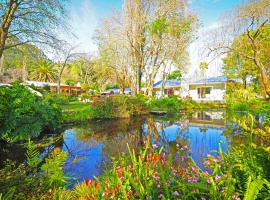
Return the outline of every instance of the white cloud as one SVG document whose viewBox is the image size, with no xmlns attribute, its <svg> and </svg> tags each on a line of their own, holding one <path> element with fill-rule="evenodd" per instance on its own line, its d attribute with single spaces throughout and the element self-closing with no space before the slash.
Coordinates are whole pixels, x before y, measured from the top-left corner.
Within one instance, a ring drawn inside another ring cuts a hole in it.
<svg viewBox="0 0 270 200">
<path fill-rule="evenodd" d="M 220 27 L 221 26 L 220 22 L 214 22 L 205 27 L 201 27 L 197 34 L 197 38 L 195 41 L 191 43 L 189 47 L 189 51 L 190 61 L 189 70 L 186 76 L 192 78 L 199 78 L 201 77 L 196 77 L 194 76 L 196 71 L 200 71 L 200 63 L 205 61 L 208 62 L 213 58 L 206 57 L 204 52 L 206 47 L 204 42 L 207 32 L 211 31 Z M 207 77 L 217 76 L 222 75 L 222 69 L 223 65 L 222 58 L 218 57 L 210 63 L 208 67 L 206 74 Z"/>
<path fill-rule="evenodd" d="M 63 34 L 65 33 L 60 34 L 62 38 L 68 42 L 73 46 L 77 46 L 76 51 L 80 52 L 81 53 L 96 53 L 97 51 L 97 46 L 94 40 L 93 39 L 99 20 L 99 16 L 96 10 L 97 10 L 91 2 L 91 1 L 87 0 L 83 0 L 81 1 L 73 1 L 72 5 L 70 5 L 69 23 L 71 27 L 71 32 L 76 35 L 75 36 L 74 38 L 71 34 Z"/>
</svg>

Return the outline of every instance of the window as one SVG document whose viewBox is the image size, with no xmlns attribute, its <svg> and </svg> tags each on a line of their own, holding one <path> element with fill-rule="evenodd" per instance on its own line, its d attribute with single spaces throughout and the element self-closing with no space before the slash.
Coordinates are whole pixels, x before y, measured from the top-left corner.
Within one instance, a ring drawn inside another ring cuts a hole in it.
<svg viewBox="0 0 270 200">
<path fill-rule="evenodd" d="M 210 87 L 206 87 L 205 89 L 205 93 L 208 94 L 212 93 L 211 92 L 211 89 L 213 88 Z"/>
<path fill-rule="evenodd" d="M 203 87 L 201 88 L 197 88 L 198 96 L 200 98 L 206 98 L 206 95 L 211 93 L 212 88 L 210 87 Z"/>
</svg>

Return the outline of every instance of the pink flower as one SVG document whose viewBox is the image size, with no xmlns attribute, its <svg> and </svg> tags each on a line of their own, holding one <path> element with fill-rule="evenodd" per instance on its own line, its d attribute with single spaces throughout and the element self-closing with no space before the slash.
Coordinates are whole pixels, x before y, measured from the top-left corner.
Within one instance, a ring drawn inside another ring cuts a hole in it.
<svg viewBox="0 0 270 200">
<path fill-rule="evenodd" d="M 211 180 L 209 179 L 207 179 L 207 183 L 210 184 L 211 184 Z"/>
<path fill-rule="evenodd" d="M 228 190 L 227 189 L 223 187 L 221 191 L 223 193 L 224 193 Z"/>
<path fill-rule="evenodd" d="M 241 200 L 240 196 L 239 198 L 238 196 L 235 192 L 232 197 L 233 199 L 234 200 Z"/>
<path fill-rule="evenodd" d="M 158 145 L 157 144 L 153 144 L 152 146 L 154 149 L 158 149 Z"/>
<path fill-rule="evenodd" d="M 159 199 L 163 198 L 164 195 L 161 193 L 158 195 L 158 198 L 161 198 Z"/>
<path fill-rule="evenodd" d="M 191 166 L 191 170 L 196 173 L 198 173 L 199 169 L 197 167 L 193 166 Z"/>
<path fill-rule="evenodd" d="M 176 144 L 177 149 L 180 145 L 178 144 Z"/>
<path fill-rule="evenodd" d="M 158 173 L 156 171 L 153 175 L 153 177 L 155 180 L 159 180 L 160 178 Z"/>
<path fill-rule="evenodd" d="M 181 195 L 177 192 L 179 191 L 176 191 L 172 194 L 175 196 L 179 196 Z"/>
<path fill-rule="evenodd" d="M 204 165 L 210 165 L 211 164 L 209 160 L 206 160 L 204 163 Z"/>
<path fill-rule="evenodd" d="M 186 145 L 182 147 L 181 148 L 182 151 L 187 150 L 188 150 L 188 146 Z"/>
<path fill-rule="evenodd" d="M 215 179 L 216 181 L 222 177 L 218 175 L 215 175 Z"/>
</svg>

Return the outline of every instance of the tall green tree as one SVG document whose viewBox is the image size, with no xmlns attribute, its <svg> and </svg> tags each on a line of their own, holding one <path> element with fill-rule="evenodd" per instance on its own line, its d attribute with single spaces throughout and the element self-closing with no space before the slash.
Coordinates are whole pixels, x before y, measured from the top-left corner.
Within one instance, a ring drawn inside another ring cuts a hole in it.
<svg viewBox="0 0 270 200">
<path fill-rule="evenodd" d="M 224 72 L 227 77 L 230 78 L 242 79 L 243 84 L 244 88 L 246 88 L 247 80 L 248 76 L 257 77 L 259 76 L 259 72 L 254 64 L 251 60 L 247 59 L 243 56 L 238 54 L 235 52 L 231 52 L 223 59 L 224 65 Z M 235 39 L 232 45 L 234 47 L 238 47 L 242 48 L 242 51 L 246 51 L 247 54 L 252 52 L 252 48 L 246 48 L 247 39 L 244 35 Z"/>
<path fill-rule="evenodd" d="M 6 0 L 4 1 L 0 1 L 0 14 L 1 18 L 0 25 L 0 59 L 2 59 L 3 52 L 7 49 L 15 47 L 23 44 L 30 43 L 55 45 L 58 42 L 56 28 L 64 27 L 66 23 L 62 20 L 63 15 L 65 15 L 65 9 L 64 5 L 65 0 Z M 2 73 L 2 65 L 0 70 Z"/>
<path fill-rule="evenodd" d="M 166 80 L 169 71 L 174 66 L 182 70 L 186 63 L 188 55 L 186 50 L 191 40 L 194 26 L 196 19 L 188 10 L 184 0 L 163 0 L 159 1 L 145 0 L 125 0 L 123 12 L 116 16 L 106 19 L 102 27 L 98 31 L 98 40 L 102 57 L 106 60 L 107 64 L 114 69 L 119 85 L 130 85 L 133 94 L 136 94 L 140 89 L 142 74 L 146 79 L 146 85 L 149 97 L 153 95 L 153 85 L 155 79 L 160 71 Z"/>
<path fill-rule="evenodd" d="M 44 60 L 37 66 L 39 67 L 34 68 L 31 74 L 31 79 L 39 81 L 50 82 L 55 82 L 57 80 L 58 72 L 54 63 L 50 62 L 46 60 Z"/>
</svg>

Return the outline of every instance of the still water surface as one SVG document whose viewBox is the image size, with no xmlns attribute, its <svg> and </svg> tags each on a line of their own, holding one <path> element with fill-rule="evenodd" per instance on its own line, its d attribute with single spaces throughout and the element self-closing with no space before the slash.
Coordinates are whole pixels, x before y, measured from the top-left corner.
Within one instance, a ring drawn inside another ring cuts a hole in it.
<svg viewBox="0 0 270 200">
<path fill-rule="evenodd" d="M 124 152 L 127 152 L 127 142 L 131 148 L 138 149 L 143 146 L 144 139 L 150 138 L 152 144 L 156 144 L 163 147 L 167 150 L 174 151 L 177 143 L 184 145 L 188 145 L 191 151 L 191 156 L 198 166 L 203 169 L 203 162 L 208 153 L 217 156 L 220 148 L 225 152 L 228 150 L 228 146 L 230 139 L 222 134 L 227 130 L 226 122 L 223 111 L 210 111 L 208 112 L 195 112 L 191 115 L 182 114 L 174 117 L 166 116 L 161 117 L 151 116 L 128 119 L 117 120 L 99 121 L 91 122 L 86 125 L 73 127 L 64 131 L 62 143 L 58 144 L 62 149 L 69 152 L 69 156 L 65 165 L 65 172 L 75 177 L 75 182 L 84 180 L 86 178 L 93 178 L 102 174 L 105 169 L 110 167 L 112 157 L 116 158 Z"/>
</svg>

